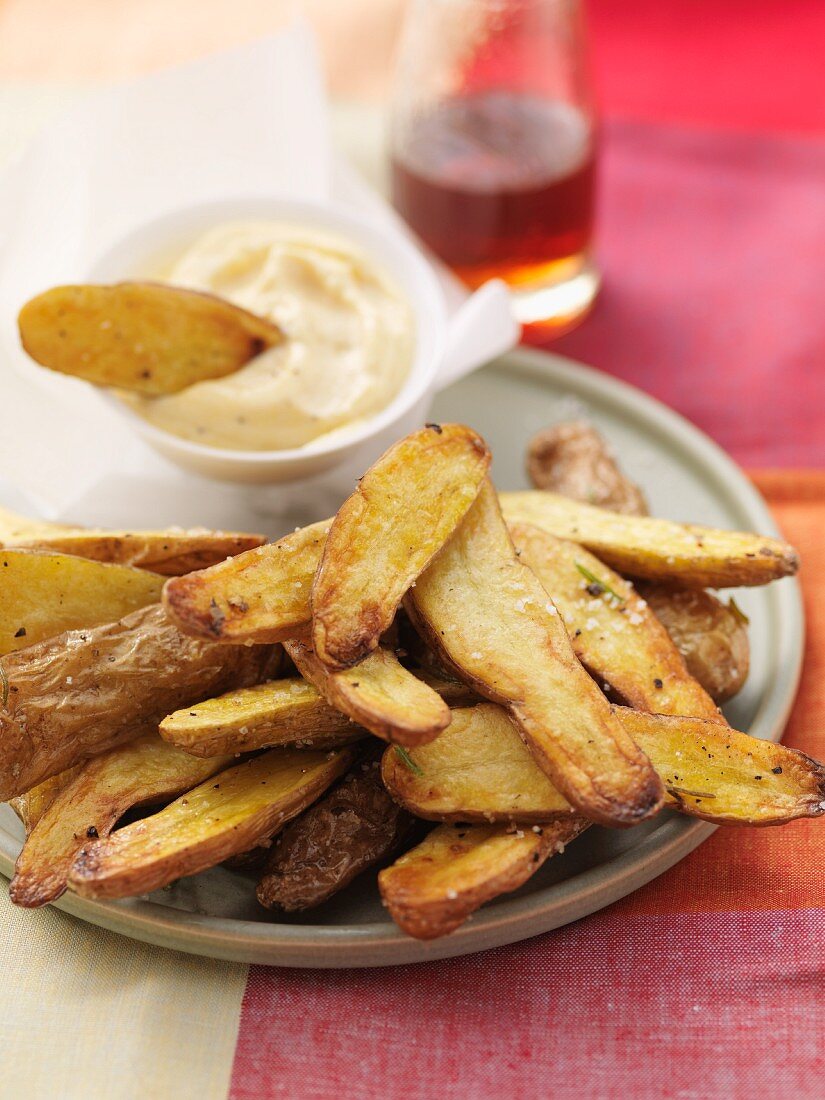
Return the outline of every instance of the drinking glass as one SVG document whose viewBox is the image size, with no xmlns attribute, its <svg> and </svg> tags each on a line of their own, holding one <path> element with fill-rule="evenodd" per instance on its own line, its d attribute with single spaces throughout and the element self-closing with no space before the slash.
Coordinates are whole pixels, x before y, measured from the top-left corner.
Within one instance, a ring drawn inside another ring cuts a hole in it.
<svg viewBox="0 0 825 1100">
<path fill-rule="evenodd" d="M 391 110 L 390 147 L 393 201 L 397 209 L 423 241 L 472 288 L 492 277 L 502 277 L 511 288 L 516 315 L 521 322 L 563 332 L 585 315 L 598 291 L 599 277 L 592 253 L 598 139 L 583 16 L 579 0 L 411 0 L 402 34 Z"/>
</svg>

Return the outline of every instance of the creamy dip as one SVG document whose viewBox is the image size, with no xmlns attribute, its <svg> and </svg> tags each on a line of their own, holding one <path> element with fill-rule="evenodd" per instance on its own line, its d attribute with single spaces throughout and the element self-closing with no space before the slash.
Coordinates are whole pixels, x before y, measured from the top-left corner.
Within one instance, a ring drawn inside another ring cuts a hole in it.
<svg viewBox="0 0 825 1100">
<path fill-rule="evenodd" d="M 331 432 L 339 433 L 385 408 L 399 391 L 409 371 L 414 351 L 414 327 L 411 307 L 394 284 L 365 252 L 343 237 L 303 226 L 268 222 L 246 222 L 221 225 L 205 233 L 157 275 L 171 284 L 212 292 L 277 323 L 286 339 L 225 378 L 198 383 L 175 395 L 147 398 L 130 396 L 127 403 L 147 421 L 178 436 L 215 447 L 242 450 L 278 450 L 304 446 Z"/>
</svg>

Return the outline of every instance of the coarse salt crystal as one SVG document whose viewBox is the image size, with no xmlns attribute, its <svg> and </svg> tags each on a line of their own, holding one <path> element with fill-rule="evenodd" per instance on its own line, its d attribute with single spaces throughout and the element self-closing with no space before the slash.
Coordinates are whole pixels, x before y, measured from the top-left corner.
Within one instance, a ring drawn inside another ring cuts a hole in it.
<svg viewBox="0 0 825 1100">
<path fill-rule="evenodd" d="M 453 889 L 449 889 L 446 891 L 446 895 L 449 900 L 456 900 L 458 896 L 457 890 Z"/>
<path fill-rule="evenodd" d="M 67 676 L 66 679 L 66 684 L 70 685 L 73 684 L 73 677 L 71 676 Z"/>
</svg>

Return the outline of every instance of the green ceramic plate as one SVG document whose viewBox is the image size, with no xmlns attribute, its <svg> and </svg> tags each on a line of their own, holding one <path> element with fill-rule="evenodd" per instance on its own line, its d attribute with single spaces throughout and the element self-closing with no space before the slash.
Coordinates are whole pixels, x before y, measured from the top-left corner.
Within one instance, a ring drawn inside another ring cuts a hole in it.
<svg viewBox="0 0 825 1100">
<path fill-rule="evenodd" d="M 552 860 L 518 892 L 491 903 L 453 935 L 426 945 L 407 938 L 393 925 L 380 904 L 373 874 L 368 873 L 330 903 L 306 915 L 274 921 L 255 901 L 252 881 L 220 868 L 182 881 L 149 897 L 119 902 L 93 902 L 67 894 L 56 905 L 79 918 L 139 940 L 187 952 L 246 962 L 308 967 L 354 967 L 397 964 L 451 957 L 524 939 L 590 914 L 641 886 L 683 858 L 714 830 L 709 824 L 667 814 L 627 832 L 592 828 L 561 857 Z M 708 438 L 662 405 L 614 379 L 553 355 L 519 350 L 441 394 L 433 413 L 438 419 L 466 421 L 482 432 L 493 448 L 495 481 L 500 488 L 524 488 L 523 458 L 527 438 L 543 425 L 576 415 L 590 416 L 613 444 L 627 472 L 645 487 L 655 515 L 775 534 L 775 526 L 760 496 L 736 465 Z M 751 619 L 752 670 L 746 690 L 725 710 L 733 724 L 761 738 L 779 740 L 796 691 L 803 650 L 803 615 L 797 582 L 787 579 L 766 589 L 744 590 L 736 598 Z M 0 806 L 0 872 L 10 875 L 23 832 L 10 808 Z"/>
</svg>

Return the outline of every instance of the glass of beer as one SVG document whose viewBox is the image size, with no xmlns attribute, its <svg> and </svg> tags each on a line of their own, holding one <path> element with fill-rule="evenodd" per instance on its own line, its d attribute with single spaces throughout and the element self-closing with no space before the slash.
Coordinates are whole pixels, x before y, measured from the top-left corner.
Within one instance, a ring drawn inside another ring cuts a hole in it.
<svg viewBox="0 0 825 1100">
<path fill-rule="evenodd" d="M 390 145 L 393 202 L 417 235 L 472 288 L 495 276 L 504 279 L 511 288 L 516 315 L 523 324 L 547 329 L 549 334 L 568 330 L 586 314 L 597 293 L 600 278 L 592 255 L 598 135 L 580 0 L 412 0 L 402 34 L 391 116 Z"/>
</svg>

